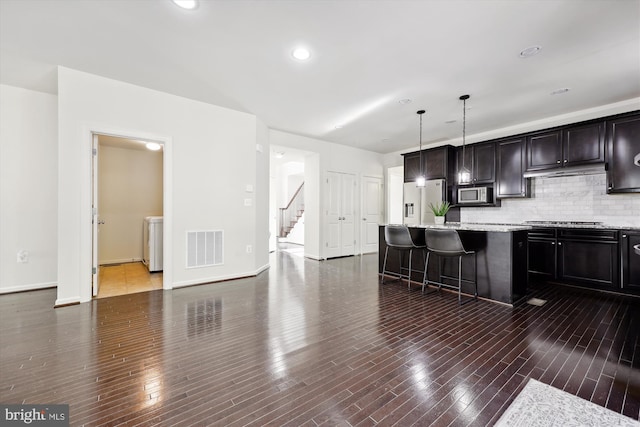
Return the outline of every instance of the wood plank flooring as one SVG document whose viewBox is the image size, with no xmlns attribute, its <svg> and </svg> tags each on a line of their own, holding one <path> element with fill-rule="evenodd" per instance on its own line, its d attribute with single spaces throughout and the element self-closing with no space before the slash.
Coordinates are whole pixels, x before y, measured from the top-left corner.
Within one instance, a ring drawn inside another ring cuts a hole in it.
<svg viewBox="0 0 640 427">
<path fill-rule="evenodd" d="M 636 299 L 558 286 L 546 286 L 532 290 L 531 295 L 549 301 L 541 307 L 525 304 L 512 308 L 480 300 L 458 307 L 456 295 L 444 292 L 425 296 L 400 282 L 378 285 L 376 254 L 317 262 L 283 252 L 272 253 L 272 268 L 254 278 L 166 291 L 161 290 L 98 299 L 86 304 L 54 309 L 55 289 L 0 296 L 0 401 L 4 403 L 69 403 L 71 425 L 114 425 L 315 426 L 319 425 L 478 426 L 493 424 L 531 377 L 638 420 L 640 410 L 640 302 Z"/>
</svg>

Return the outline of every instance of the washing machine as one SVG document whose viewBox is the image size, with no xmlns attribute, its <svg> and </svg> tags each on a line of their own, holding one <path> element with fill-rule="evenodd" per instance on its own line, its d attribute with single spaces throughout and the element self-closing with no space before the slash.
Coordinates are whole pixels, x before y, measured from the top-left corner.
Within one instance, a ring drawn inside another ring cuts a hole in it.
<svg viewBox="0 0 640 427">
<path fill-rule="evenodd" d="M 163 270 L 163 216 L 149 216 L 144 218 L 143 235 L 143 262 L 147 267 L 150 272 L 157 272 Z"/>
</svg>

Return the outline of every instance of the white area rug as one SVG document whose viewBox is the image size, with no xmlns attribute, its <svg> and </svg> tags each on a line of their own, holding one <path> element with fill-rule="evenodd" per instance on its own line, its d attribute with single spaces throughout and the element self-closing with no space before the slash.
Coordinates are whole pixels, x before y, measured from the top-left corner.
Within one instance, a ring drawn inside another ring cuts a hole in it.
<svg viewBox="0 0 640 427">
<path fill-rule="evenodd" d="M 604 427 L 623 426 L 636 427 L 640 426 L 640 422 L 627 417 L 578 397 L 535 380 L 531 379 L 494 426 L 499 427 L 513 426 L 532 427 L 553 427 L 585 426 Z"/>
</svg>

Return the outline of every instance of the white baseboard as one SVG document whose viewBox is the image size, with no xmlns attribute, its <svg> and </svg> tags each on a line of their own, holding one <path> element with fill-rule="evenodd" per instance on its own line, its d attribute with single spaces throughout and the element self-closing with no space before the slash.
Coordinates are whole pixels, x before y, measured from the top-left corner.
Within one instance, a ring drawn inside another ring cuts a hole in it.
<svg viewBox="0 0 640 427">
<path fill-rule="evenodd" d="M 48 288 L 57 287 L 57 282 L 46 282 L 44 283 L 40 283 L 23 285 L 7 287 L 0 288 L 0 294 L 12 293 L 19 292 L 44 289 Z"/>
<path fill-rule="evenodd" d="M 72 297 L 70 298 L 56 299 L 55 303 L 55 307 L 63 306 L 67 305 L 78 304 L 80 303 L 80 298 L 78 297 Z"/>
<path fill-rule="evenodd" d="M 244 278 L 249 277 L 253 277 L 270 268 L 270 264 L 266 264 L 253 271 L 248 272 L 229 275 L 218 276 L 187 281 L 177 282 L 173 283 L 172 289 L 174 289 L 182 287 L 198 285 L 207 284 L 224 281 Z"/>
</svg>

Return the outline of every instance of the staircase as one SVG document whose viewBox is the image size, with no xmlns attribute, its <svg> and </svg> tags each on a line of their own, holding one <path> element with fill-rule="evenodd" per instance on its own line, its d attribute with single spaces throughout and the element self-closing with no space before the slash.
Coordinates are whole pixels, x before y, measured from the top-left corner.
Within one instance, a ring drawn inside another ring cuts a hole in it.
<svg viewBox="0 0 640 427">
<path fill-rule="evenodd" d="M 296 224 L 300 219 L 304 212 L 304 190 L 303 192 L 304 182 L 303 182 L 294 194 L 285 208 L 280 208 L 280 220 L 279 237 L 287 237 Z"/>
</svg>

